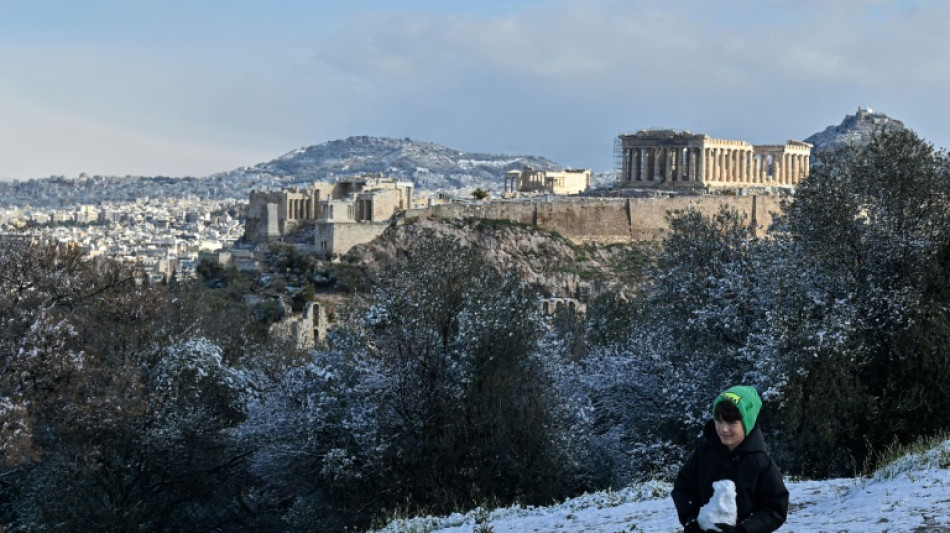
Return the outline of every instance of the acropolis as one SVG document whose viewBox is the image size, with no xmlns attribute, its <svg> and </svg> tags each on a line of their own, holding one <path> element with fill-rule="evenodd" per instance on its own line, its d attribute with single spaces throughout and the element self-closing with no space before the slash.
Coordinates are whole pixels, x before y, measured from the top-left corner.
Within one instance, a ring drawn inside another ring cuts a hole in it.
<svg viewBox="0 0 950 533">
<path fill-rule="evenodd" d="M 752 145 L 744 141 L 711 138 L 705 134 L 674 130 L 641 130 L 634 134 L 619 135 L 618 151 L 621 187 L 629 188 L 684 189 L 688 188 L 793 187 L 808 175 L 812 144 L 791 140 L 779 145 Z"/>
</svg>

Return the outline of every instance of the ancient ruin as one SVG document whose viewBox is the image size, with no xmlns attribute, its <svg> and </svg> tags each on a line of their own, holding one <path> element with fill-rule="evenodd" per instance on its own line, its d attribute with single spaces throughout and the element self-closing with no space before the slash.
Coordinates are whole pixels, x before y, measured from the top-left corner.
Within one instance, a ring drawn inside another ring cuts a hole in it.
<svg viewBox="0 0 950 533">
<path fill-rule="evenodd" d="M 279 240 L 289 235 L 306 223 L 314 226 L 314 245 L 316 253 L 325 257 L 346 252 L 354 245 L 371 240 L 382 232 L 396 213 L 411 208 L 413 203 L 413 184 L 379 176 L 358 176 L 345 178 L 333 183 L 316 182 L 304 188 L 287 188 L 277 192 L 253 191 L 250 195 L 245 224 L 245 239 L 256 243 Z"/>
<path fill-rule="evenodd" d="M 269 333 L 290 342 L 297 350 L 312 350 L 317 343 L 325 341 L 327 332 L 329 326 L 326 307 L 318 302 L 311 301 L 306 303 L 301 313 L 294 313 L 290 305 L 281 298 L 279 302 L 283 318 L 269 327 Z"/>
<path fill-rule="evenodd" d="M 674 130 L 641 130 L 634 134 L 623 134 L 618 137 L 617 151 L 620 186 L 626 188 L 680 189 L 793 187 L 808 175 L 812 144 L 789 139 L 784 145 L 752 145 L 744 141 L 711 138 L 705 134 Z"/>
<path fill-rule="evenodd" d="M 565 195 L 577 194 L 591 188 L 591 169 L 566 169 L 561 171 L 537 170 L 527 165 L 522 170 L 511 170 L 505 173 L 503 195 L 507 198 L 519 196 L 523 194 L 538 193 Z"/>
</svg>

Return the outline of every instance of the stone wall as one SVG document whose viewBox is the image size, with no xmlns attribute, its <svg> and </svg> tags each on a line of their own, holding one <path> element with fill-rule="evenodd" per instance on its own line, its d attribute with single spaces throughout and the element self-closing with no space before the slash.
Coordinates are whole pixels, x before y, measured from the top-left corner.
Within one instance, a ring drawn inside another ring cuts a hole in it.
<svg viewBox="0 0 950 533">
<path fill-rule="evenodd" d="M 433 206 L 428 209 L 416 209 L 406 212 L 406 218 L 445 217 L 469 217 L 506 220 L 536 226 L 545 230 L 556 232 L 575 242 L 613 243 L 662 239 L 668 231 L 666 213 L 675 210 L 684 210 L 692 207 L 707 215 L 715 214 L 723 206 L 730 206 L 749 217 L 761 235 L 771 222 L 771 213 L 779 210 L 779 197 L 766 195 L 743 196 L 709 195 L 705 196 L 686 196 L 667 198 L 569 198 L 553 196 L 529 201 L 517 200 L 504 200 L 475 204 L 452 204 Z"/>
<path fill-rule="evenodd" d="M 314 237 L 315 251 L 317 255 L 328 258 L 335 254 L 342 255 L 355 245 L 371 241 L 383 233 L 390 223 L 386 222 L 379 223 L 371 222 L 335 222 L 319 221 L 315 224 Z"/>
</svg>

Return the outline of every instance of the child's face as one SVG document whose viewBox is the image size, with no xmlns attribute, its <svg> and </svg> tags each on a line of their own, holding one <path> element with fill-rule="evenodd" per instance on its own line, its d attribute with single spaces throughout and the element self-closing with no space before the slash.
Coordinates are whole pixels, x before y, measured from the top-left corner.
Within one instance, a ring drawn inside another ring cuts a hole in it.
<svg viewBox="0 0 950 533">
<path fill-rule="evenodd" d="M 716 418 L 715 423 L 716 431 L 722 443 L 731 451 L 735 449 L 745 438 L 745 431 L 741 421 L 727 422 Z"/>
</svg>

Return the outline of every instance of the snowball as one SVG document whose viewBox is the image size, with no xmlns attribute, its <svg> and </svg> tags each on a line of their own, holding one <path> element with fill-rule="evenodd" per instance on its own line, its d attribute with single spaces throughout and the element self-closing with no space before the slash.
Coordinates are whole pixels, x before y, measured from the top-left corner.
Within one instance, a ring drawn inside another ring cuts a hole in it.
<svg viewBox="0 0 950 533">
<path fill-rule="evenodd" d="M 735 526 L 737 519 L 736 490 L 733 480 L 724 479 L 713 483 L 714 492 L 710 500 L 700 510 L 697 521 L 701 529 L 709 531 L 720 531 L 714 524 L 721 523 Z"/>
</svg>

